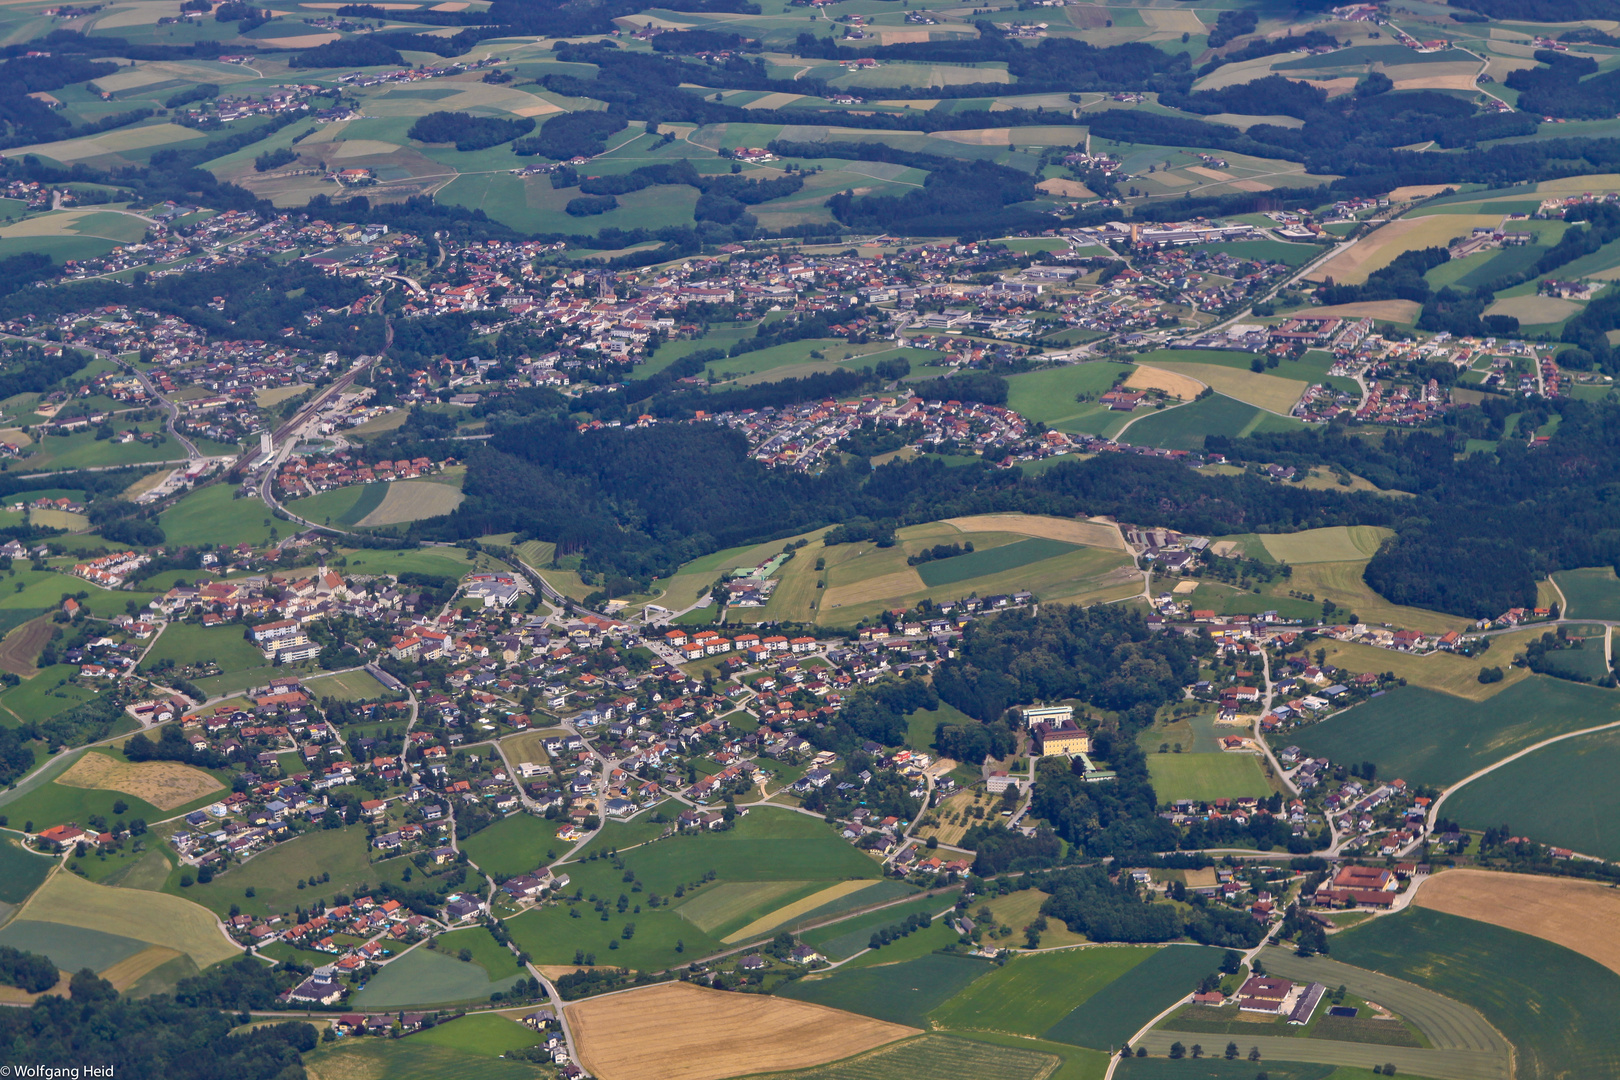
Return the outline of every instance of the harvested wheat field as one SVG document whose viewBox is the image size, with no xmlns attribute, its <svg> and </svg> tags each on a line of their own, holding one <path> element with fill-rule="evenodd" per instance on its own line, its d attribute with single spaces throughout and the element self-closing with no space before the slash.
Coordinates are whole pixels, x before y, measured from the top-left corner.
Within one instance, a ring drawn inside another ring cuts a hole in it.
<svg viewBox="0 0 1620 1080">
<path fill-rule="evenodd" d="M 1446 870 L 1422 883 L 1413 901 L 1418 906 L 1480 921 L 1541 938 L 1572 949 L 1613 970 L 1620 973 L 1620 891 L 1595 883 L 1566 879 L 1462 869 Z"/>
<path fill-rule="evenodd" d="M 1073 180 L 1057 178 L 1050 178 L 1040 182 L 1036 186 L 1037 190 L 1043 193 L 1068 198 L 1094 198 L 1096 194 L 1083 184 Z"/>
<path fill-rule="evenodd" d="M 917 1030 L 825 1007 L 775 997 L 735 994 L 672 983 L 567 1005 L 567 1014 L 580 1054 L 580 1063 L 603 1080 L 714 1080 L 742 1074 L 803 1068 L 845 1058 L 915 1034 Z"/>
<path fill-rule="evenodd" d="M 1404 323 L 1414 323 L 1421 311 L 1421 305 L 1414 301 L 1406 300 L 1378 300 L 1312 308 L 1292 313 L 1311 318 L 1357 318 L 1368 317 L 1377 320 Z"/>
<path fill-rule="evenodd" d="M 1452 238 L 1469 235 L 1474 226 L 1497 226 L 1501 220 L 1500 215 L 1433 215 L 1424 217 L 1404 218 L 1386 224 L 1322 264 L 1310 276 L 1313 281 L 1331 277 L 1337 284 L 1362 284 L 1371 273 L 1388 265 L 1403 252 L 1417 248 L 1446 245 Z"/>
<path fill-rule="evenodd" d="M 923 591 L 926 587 L 915 570 L 908 569 L 826 589 L 822 607 L 830 609 L 845 605 L 864 603 Z"/>
<path fill-rule="evenodd" d="M 1187 375 L 1145 365 L 1132 372 L 1124 385 L 1131 389 L 1158 390 L 1182 400 L 1193 400 L 1204 388 L 1204 384 Z"/>
<path fill-rule="evenodd" d="M 952 526 L 965 533 L 988 532 L 1006 532 L 1094 547 L 1125 550 L 1124 540 L 1117 527 L 1099 522 L 1012 513 L 986 514 L 944 519 L 944 523 Z"/>
<path fill-rule="evenodd" d="M 771 911 L 724 938 L 723 943 L 729 945 L 739 943 L 761 935 L 768 931 L 848 895 L 869 887 L 873 883 L 868 879 L 853 879 L 831 885 L 797 901 Z"/>
<path fill-rule="evenodd" d="M 99 973 L 101 977 L 109 981 L 121 992 L 127 990 L 147 974 L 171 960 L 184 955 L 177 950 L 154 945 L 119 962 Z"/>
<path fill-rule="evenodd" d="M 390 485 L 381 504 L 358 523 L 363 527 L 404 523 L 452 513 L 465 498 L 459 488 L 449 484 L 427 481 L 396 481 Z"/>
<path fill-rule="evenodd" d="M 1232 174 L 1203 166 L 1191 166 L 1185 171 L 1210 179 L 1226 181 L 1236 179 Z"/>
<path fill-rule="evenodd" d="M 206 771 L 175 762 L 121 762 L 104 754 L 91 752 L 85 754 L 55 782 L 63 786 L 116 791 L 133 796 L 164 810 L 171 810 L 223 788 L 221 783 Z"/>
<path fill-rule="evenodd" d="M 1528 325 L 1554 323 L 1570 318 L 1583 310 L 1583 305 L 1556 297 L 1529 295 L 1499 299 L 1486 310 L 1486 314 L 1511 316 Z"/>
</svg>

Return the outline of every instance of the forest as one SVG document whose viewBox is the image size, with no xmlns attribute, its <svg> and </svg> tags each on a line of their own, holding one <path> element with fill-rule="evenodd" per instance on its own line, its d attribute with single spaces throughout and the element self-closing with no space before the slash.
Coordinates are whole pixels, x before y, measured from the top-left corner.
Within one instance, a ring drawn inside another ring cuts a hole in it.
<svg viewBox="0 0 1620 1080">
<path fill-rule="evenodd" d="M 535 120 L 527 117 L 506 118 L 478 116 L 463 112 L 438 111 L 419 117 L 407 132 L 408 137 L 425 143 L 454 143 L 457 151 L 468 152 L 486 149 L 526 135 L 535 129 Z"/>
</svg>

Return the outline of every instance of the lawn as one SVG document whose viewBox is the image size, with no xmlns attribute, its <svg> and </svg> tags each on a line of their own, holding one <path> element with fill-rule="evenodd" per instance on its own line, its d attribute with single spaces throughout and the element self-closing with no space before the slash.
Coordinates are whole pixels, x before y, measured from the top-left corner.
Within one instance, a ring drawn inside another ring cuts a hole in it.
<svg viewBox="0 0 1620 1080">
<path fill-rule="evenodd" d="M 1302 428 L 1301 422 L 1273 414 L 1217 393 L 1185 405 L 1145 414 L 1127 428 L 1119 441 L 1132 445 L 1169 449 L 1201 450 L 1207 435 L 1247 436 L 1258 433 L 1294 431 Z"/>
<path fill-rule="evenodd" d="M 1543 748 L 1501 767 L 1461 788 L 1445 802 L 1444 815 L 1474 829 L 1509 824 L 1517 835 L 1608 859 L 1620 859 L 1620 789 L 1612 782 L 1620 763 L 1620 732 L 1604 731 L 1569 739 Z"/>
<path fill-rule="evenodd" d="M 152 671 L 161 661 L 168 660 L 181 667 L 212 661 L 225 673 L 263 667 L 266 663 L 262 651 L 254 644 L 246 640 L 240 627 L 233 626 L 208 628 L 198 625 L 180 622 L 167 624 L 141 664 L 143 671 Z"/>
<path fill-rule="evenodd" d="M 211 544 L 220 546 L 247 543 L 257 546 L 269 544 L 272 531 L 284 533 L 294 527 L 289 523 L 275 521 L 264 503 L 254 498 L 235 498 L 235 488 L 227 484 L 215 484 L 189 494 L 160 516 L 159 522 L 171 543 L 193 545 Z"/>
<path fill-rule="evenodd" d="M 418 947 L 383 966 L 349 1002 L 355 1009 L 388 1010 L 487 1000 L 492 993 L 505 990 L 523 976 L 515 975 L 499 980 L 492 980 L 485 968 L 476 963 L 461 961 L 451 956 Z"/>
<path fill-rule="evenodd" d="M 1333 959 L 1416 983 L 1478 1009 L 1514 1046 L 1516 1076 L 1526 1078 L 1620 1076 L 1620 975 L 1562 946 L 1488 924 L 1423 909 L 1409 909 L 1396 916 L 1377 919 L 1333 937 Z"/>
<path fill-rule="evenodd" d="M 497 1058 L 506 1053 L 535 1045 L 543 1039 L 540 1033 L 513 1019 L 490 1013 L 466 1015 L 411 1036 L 409 1042 L 432 1045 L 484 1057 Z M 461 1075 L 461 1069 L 456 1069 L 456 1075 Z"/>
<path fill-rule="evenodd" d="M 991 548 L 976 550 L 968 554 L 923 563 L 918 568 L 918 574 L 929 588 L 953 585 L 974 578 L 1012 570 L 1077 550 L 1079 546 L 1052 539 L 1030 538 Z"/>
<path fill-rule="evenodd" d="M 1273 791 L 1257 754 L 1216 752 L 1215 753 L 1149 754 L 1147 760 L 1154 790 L 1161 805 L 1183 799 L 1209 802 L 1219 798 L 1235 798 L 1243 796 L 1267 797 Z"/>
<path fill-rule="evenodd" d="M 1171 946 L 1162 947 L 1157 953 L 1126 971 L 1110 984 L 1107 992 L 1089 998 L 1044 1033 L 1046 1039 L 1097 1049 L 1117 1048 L 1168 1005 L 1193 991 L 1201 978 L 1217 970 L 1225 951 L 1205 946 Z"/>
<path fill-rule="evenodd" d="M 1611 566 L 1560 571 L 1552 576 L 1568 602 L 1568 608 L 1561 614 L 1570 618 L 1591 618 L 1607 620 L 1620 620 L 1620 582 Z"/>
<path fill-rule="evenodd" d="M 1133 946 L 1083 947 L 1064 951 L 1017 956 L 988 977 L 976 981 L 932 1013 L 930 1018 L 941 1027 L 987 1029 L 1034 1037 L 1041 1036 L 1071 1012 L 1156 953 L 1153 949 Z"/>
<path fill-rule="evenodd" d="M 915 750 L 928 751 L 932 747 L 937 729 L 941 723 L 958 725 L 972 722 L 971 718 L 954 707 L 942 701 L 936 710 L 918 710 L 907 716 L 907 730 L 906 745 Z"/>
<path fill-rule="evenodd" d="M 829 976 L 790 982 L 778 991 L 781 995 L 910 1026 L 927 1028 L 929 1014 L 980 978 L 996 970 L 992 964 L 979 959 L 937 953 L 900 963 L 836 971 Z"/>
<path fill-rule="evenodd" d="M 297 907 L 307 908 L 318 898 L 330 903 L 334 894 L 365 895 L 360 886 L 373 886 L 385 880 L 396 881 L 410 860 L 396 859 L 375 867 L 370 863 L 365 830 L 357 825 L 340 829 L 315 831 L 278 845 L 216 876 L 211 883 L 180 887 L 178 868 L 164 888 L 224 915 L 234 903 L 245 913 L 259 915 L 290 913 Z M 299 888 L 301 880 L 330 873 L 330 881 L 313 888 Z M 245 895 L 251 887 L 254 896 Z"/>
<path fill-rule="evenodd" d="M 549 863 L 555 856 L 547 857 L 552 852 L 563 852 L 569 845 L 556 840 L 558 824 L 524 813 L 517 813 L 497 821 L 460 842 L 460 849 L 487 874 L 500 881 L 534 870 Z"/>
<path fill-rule="evenodd" d="M 1533 676 L 1486 701 L 1477 703 L 1413 686 L 1401 687 L 1319 723 L 1291 731 L 1287 739 L 1309 754 L 1341 762 L 1374 761 L 1381 776 L 1400 777 L 1408 782 L 1444 787 L 1497 760 L 1555 735 L 1620 719 L 1620 698 L 1609 691 L 1542 676 Z"/>
</svg>

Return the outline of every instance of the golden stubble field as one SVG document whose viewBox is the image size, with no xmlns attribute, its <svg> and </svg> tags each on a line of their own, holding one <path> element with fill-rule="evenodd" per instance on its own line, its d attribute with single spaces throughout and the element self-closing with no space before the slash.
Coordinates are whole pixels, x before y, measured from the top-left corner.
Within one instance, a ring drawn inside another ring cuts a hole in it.
<svg viewBox="0 0 1620 1080">
<path fill-rule="evenodd" d="M 171 810 L 216 791 L 223 790 L 223 785 L 210 774 L 194 767 L 174 762 L 122 762 L 100 753 L 91 752 L 85 754 L 54 782 L 70 787 L 116 791 L 134 796 L 163 810 Z"/>
<path fill-rule="evenodd" d="M 1568 948 L 1620 973 L 1620 891 L 1594 882 L 1453 868 L 1423 882 L 1412 902 L 1418 906 L 1480 921 L 1535 936 Z"/>
<path fill-rule="evenodd" d="M 583 1065 L 603 1080 L 715 1080 L 743 1074 L 804 1068 L 848 1057 L 918 1033 L 916 1029 L 875 1020 L 838 1010 L 780 998 L 701 989 L 689 984 L 671 983 L 568 1005 L 567 1013 Z"/>
</svg>

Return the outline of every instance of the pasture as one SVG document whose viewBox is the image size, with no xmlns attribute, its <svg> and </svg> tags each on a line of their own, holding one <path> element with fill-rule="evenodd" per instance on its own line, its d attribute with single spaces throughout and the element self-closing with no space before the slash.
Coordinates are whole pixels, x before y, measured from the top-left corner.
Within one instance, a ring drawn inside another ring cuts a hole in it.
<svg viewBox="0 0 1620 1080">
<path fill-rule="evenodd" d="M 21 905 L 44 881 L 57 862 L 54 858 L 32 853 L 8 837 L 0 836 L 0 905 Z"/>
<path fill-rule="evenodd" d="M 1109 985 L 1107 992 L 1089 997 L 1043 1033 L 1048 1040 L 1102 1050 L 1120 1046 L 1155 1015 L 1195 988 L 1199 979 L 1217 970 L 1225 952 L 1209 946 L 1163 946 L 1146 959 L 1128 969 Z"/>
<path fill-rule="evenodd" d="M 160 516 L 159 522 L 172 543 L 230 545 L 246 543 L 258 546 L 269 542 L 273 530 L 282 533 L 293 527 L 287 523 L 276 523 L 265 504 L 254 498 L 236 498 L 234 487 L 216 483 L 187 495 Z"/>
<path fill-rule="evenodd" d="M 450 955 L 418 947 L 384 965 L 350 1001 L 355 1009 L 388 1010 L 487 1000 L 490 994 L 505 990 L 525 975 L 514 974 L 496 980 L 477 962 L 464 962 Z"/>
<path fill-rule="evenodd" d="M 530 1047 L 541 1041 L 541 1034 L 514 1019 L 491 1013 L 465 1015 L 411 1036 L 409 1041 L 436 1046 L 484 1057 L 497 1058 L 506 1053 Z"/>
<path fill-rule="evenodd" d="M 1132 946 L 1098 946 L 1016 957 L 987 977 L 976 981 L 931 1014 L 931 1019 L 941 1027 L 1001 1031 L 1032 1037 L 1041 1036 L 1076 1008 L 1157 953 L 1155 949 Z"/>
<path fill-rule="evenodd" d="M 104 887 L 65 873 L 57 873 L 38 890 L 19 913 L 19 919 L 56 924 L 125 937 L 190 955 L 200 969 L 239 954 L 240 950 L 224 935 L 212 913 L 190 901 L 161 893 Z"/>
<path fill-rule="evenodd" d="M 805 942 L 817 948 L 834 961 L 845 960 L 865 950 L 873 933 L 884 928 L 897 926 L 914 914 L 937 915 L 951 905 L 955 897 L 954 893 L 941 896 L 925 896 L 909 902 L 892 906 L 807 932 L 802 937 Z"/>
<path fill-rule="evenodd" d="M 1464 869 L 1447 870 L 1424 881 L 1412 903 L 1419 907 L 1479 921 L 1543 939 L 1581 954 L 1620 974 L 1620 892 L 1595 882 Z"/>
<path fill-rule="evenodd" d="M 472 862 L 499 881 L 531 871 L 551 861 L 550 852 L 563 852 L 569 846 L 556 839 L 557 824 L 525 813 L 511 815 L 493 823 L 461 841 L 460 847 Z"/>
<path fill-rule="evenodd" d="M 247 670 L 266 666 L 261 648 L 246 640 L 240 625 L 208 628 L 182 622 L 168 623 L 147 654 L 142 664 L 142 671 L 151 672 L 163 661 L 169 661 L 179 668 L 210 663 L 217 665 L 223 673 Z"/>
<path fill-rule="evenodd" d="M 936 953 L 902 962 L 835 971 L 829 975 L 806 978 L 789 983 L 778 990 L 778 996 L 824 1005 L 895 1023 L 921 1028 L 927 1026 L 929 1014 L 978 979 L 997 969 L 986 961 L 961 956 Z"/>
<path fill-rule="evenodd" d="M 384 880 L 396 881 L 409 860 L 399 859 L 372 866 L 364 828 L 354 827 L 310 832 L 272 848 L 239 865 L 230 867 L 207 884 L 197 883 L 183 890 L 178 884 L 178 870 L 163 888 L 173 894 L 182 895 L 222 915 L 235 903 L 247 914 L 264 915 L 292 912 L 296 906 L 307 906 L 318 897 L 330 901 L 334 894 L 363 895 L 358 886 L 372 886 Z M 330 880 L 317 889 L 297 888 L 300 881 L 330 873 Z M 255 893 L 250 897 L 245 894 L 250 887 Z"/>
<path fill-rule="evenodd" d="M 1559 571 L 1551 576 L 1568 603 L 1562 614 L 1569 618 L 1589 618 L 1607 620 L 1620 620 L 1620 582 L 1611 566 Z"/>
<path fill-rule="evenodd" d="M 1393 534 L 1392 530 L 1375 526 L 1334 526 L 1284 534 L 1259 534 L 1259 538 L 1268 553 L 1278 562 L 1294 564 L 1326 562 L 1348 562 L 1369 559 L 1376 554 L 1382 541 Z"/>
<path fill-rule="evenodd" d="M 1444 807 L 1447 816 L 1473 829 L 1509 824 L 1517 835 L 1607 859 L 1620 859 L 1619 792 L 1612 780 L 1620 760 L 1620 728 L 1571 738 L 1537 750 L 1466 785 L 1449 798 Z M 1548 679 L 1549 686 L 1571 687 L 1610 697 L 1613 693 Z M 1574 718 L 1571 727 L 1589 726 Z"/>
<path fill-rule="evenodd" d="M 1036 1050 L 1001 1046 L 936 1033 L 928 1034 L 825 1066 L 752 1078 L 752 1080 L 915 1080 L 1046 1080 L 1062 1062 L 1061 1057 Z"/>
<path fill-rule="evenodd" d="M 567 1007 L 568 1017 L 583 1067 L 613 1080 L 718 1080 L 746 1072 L 791 1070 L 842 1059 L 917 1033 L 915 1029 L 780 997 L 725 993 L 676 982 L 579 1002 Z"/>
<path fill-rule="evenodd" d="M 1482 922 L 1419 908 L 1375 920 L 1333 936 L 1333 959 L 1419 984 L 1477 1009 L 1514 1045 L 1516 1076 L 1542 1078 L 1620 1075 L 1620 977 L 1594 960 L 1550 942 Z"/>
<path fill-rule="evenodd" d="M 1267 797 L 1274 790 L 1266 776 L 1261 757 L 1255 754 L 1222 751 L 1213 753 L 1149 754 L 1147 760 L 1153 788 L 1160 804 L 1168 804 L 1181 799 L 1209 802 L 1219 798 L 1235 798 L 1243 796 Z"/>
<path fill-rule="evenodd" d="M 1308 754 L 1342 762 L 1374 761 L 1381 776 L 1400 777 L 1408 782 L 1444 787 L 1485 766 L 1554 735 L 1620 719 L 1620 701 L 1605 690 L 1534 675 L 1483 702 L 1473 702 L 1413 686 L 1400 687 L 1321 722 L 1291 731 L 1288 737 Z M 1534 763 L 1543 751 L 1514 763 L 1475 783 L 1486 783 L 1498 791 L 1540 791 L 1549 796 L 1570 789 L 1570 778 L 1554 779 L 1550 774 L 1551 789 L 1502 787 L 1504 772 L 1531 769 L 1540 776 L 1545 768 Z M 1502 806 L 1512 805 L 1518 818 L 1543 800 L 1510 799 L 1494 806 L 1484 824 L 1498 824 Z M 1472 784 L 1452 798 L 1478 797 Z M 1557 752 L 1571 743 L 1562 743 L 1546 749 Z M 1481 811 L 1491 804 L 1474 803 Z"/>
</svg>

